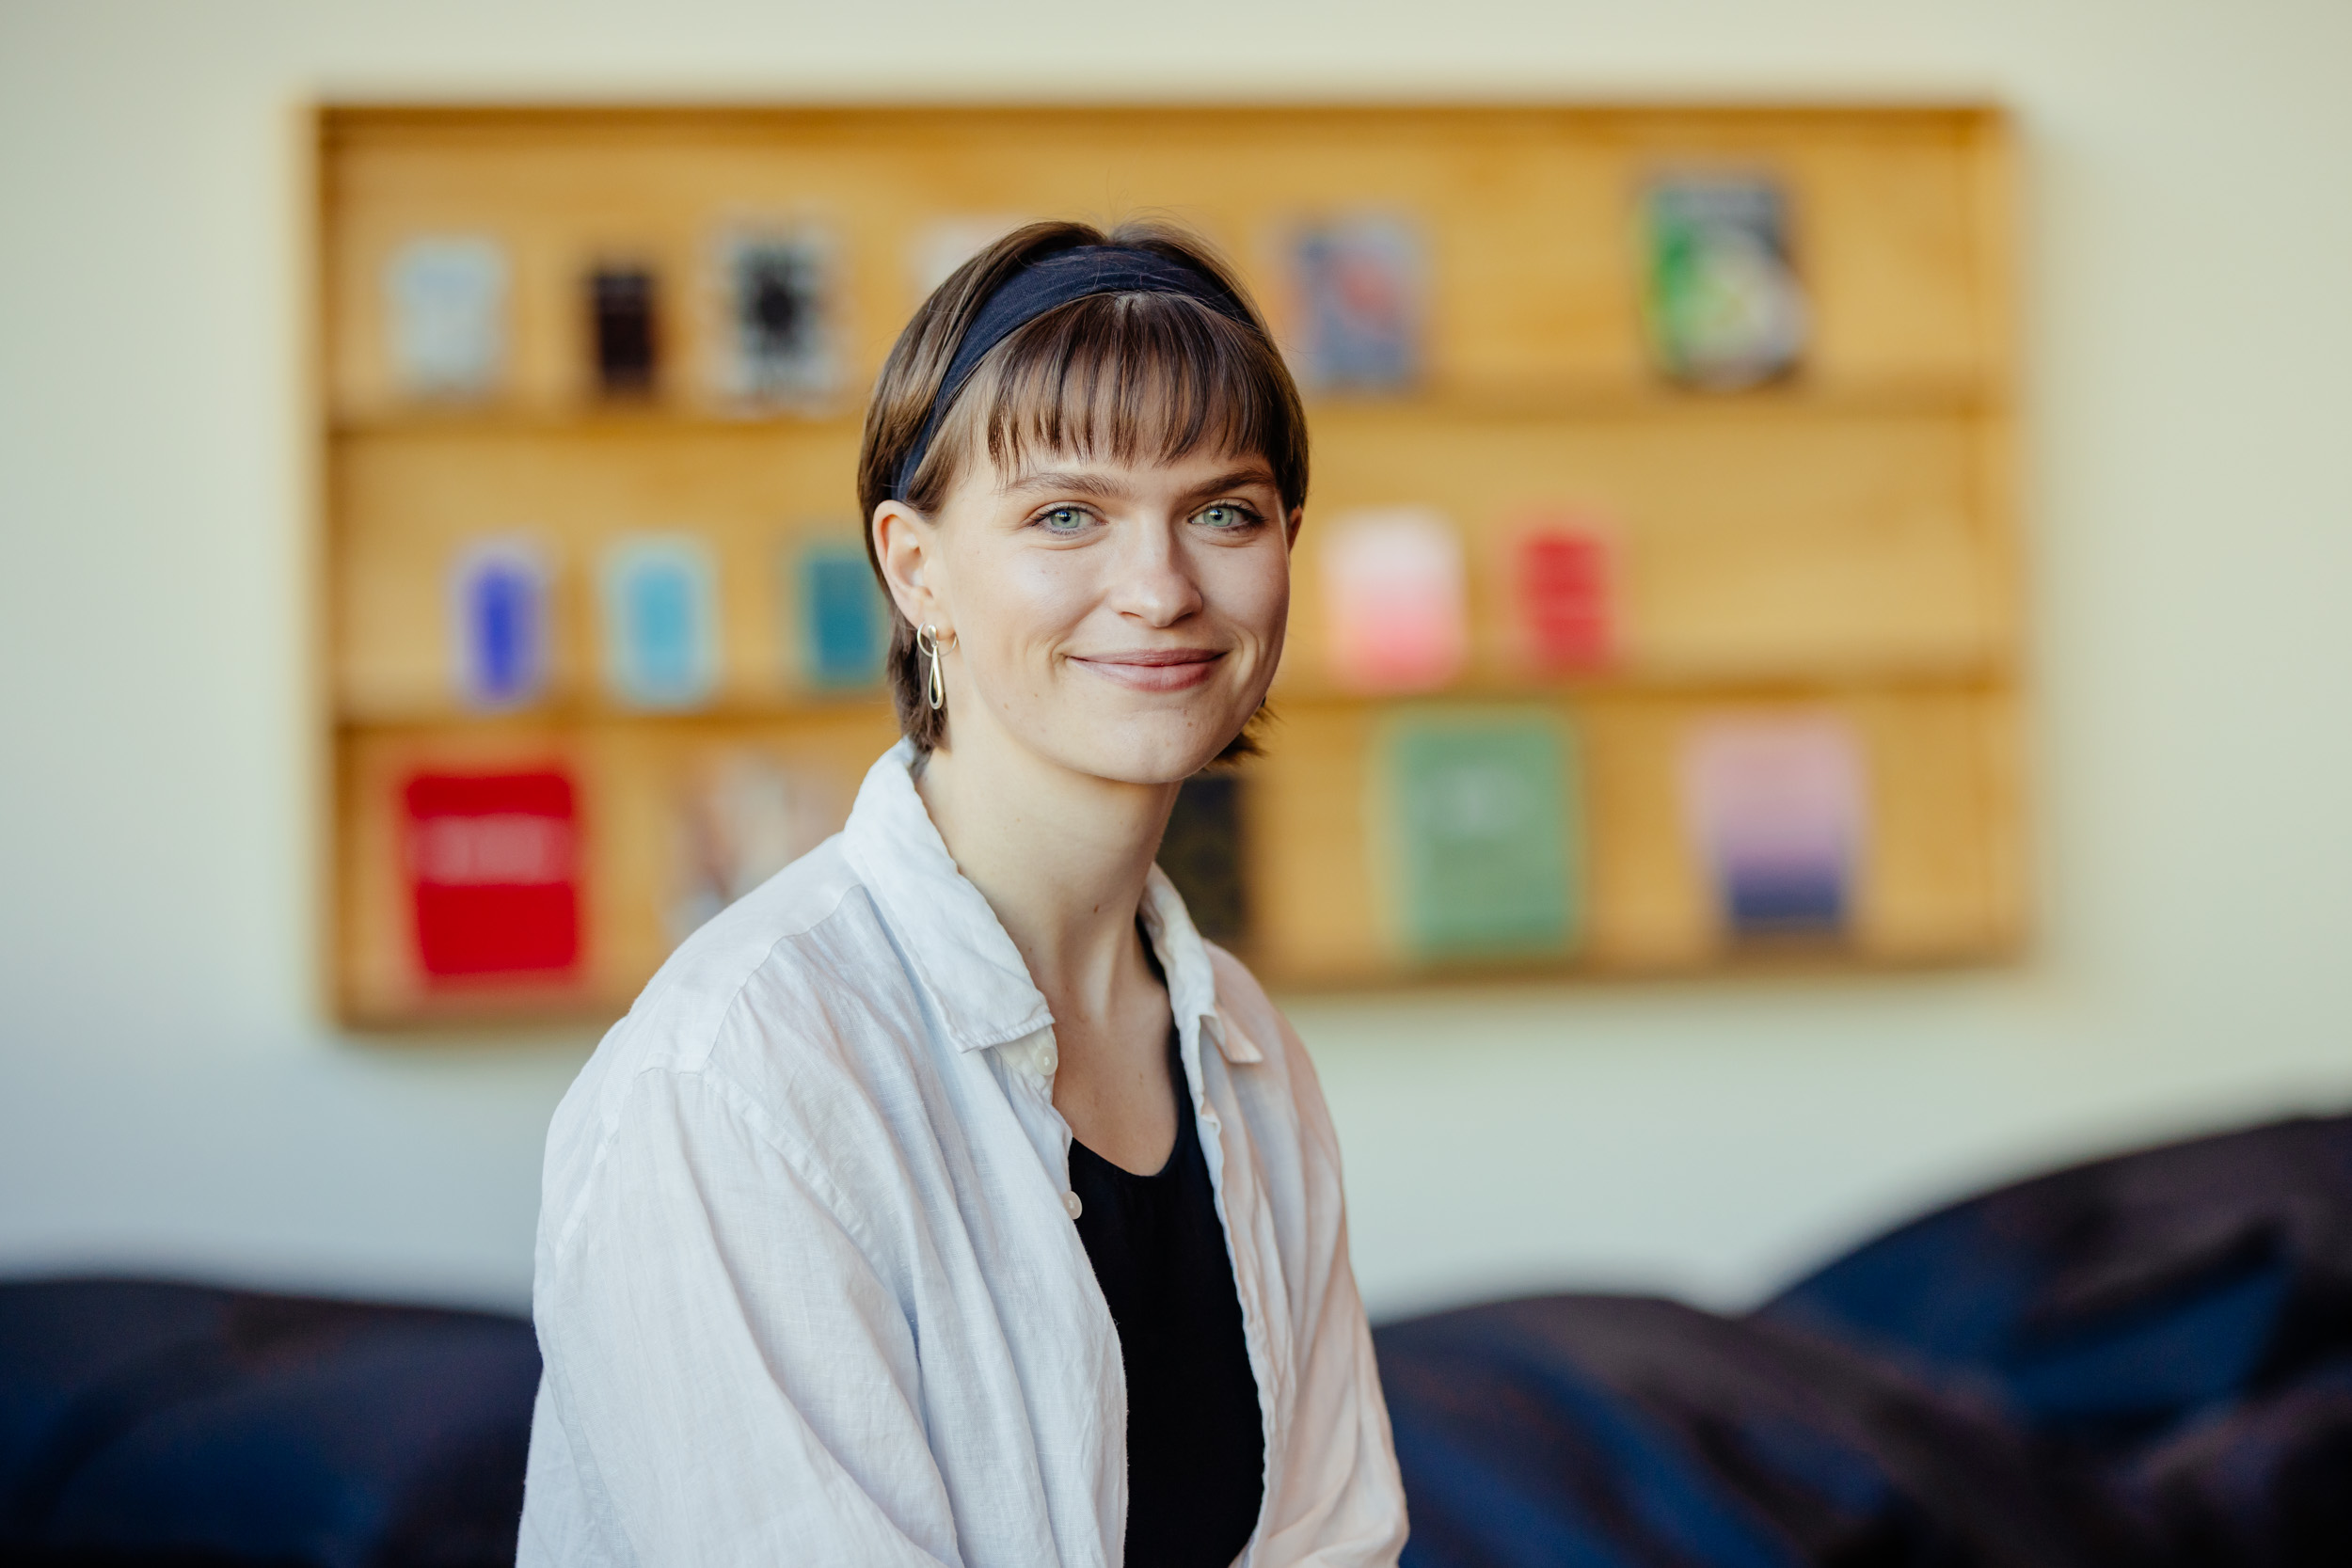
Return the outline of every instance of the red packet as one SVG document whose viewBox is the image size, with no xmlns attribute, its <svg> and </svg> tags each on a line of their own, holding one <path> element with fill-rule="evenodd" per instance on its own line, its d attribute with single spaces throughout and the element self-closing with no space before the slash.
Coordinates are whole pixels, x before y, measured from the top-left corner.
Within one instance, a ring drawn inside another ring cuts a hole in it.
<svg viewBox="0 0 2352 1568">
<path fill-rule="evenodd" d="M 404 847 L 421 967 L 433 984 L 497 979 L 560 981 L 571 978 L 580 960 L 579 851 L 574 786 L 566 771 L 547 769 L 499 773 L 418 773 L 404 787 Z"/>
<path fill-rule="evenodd" d="M 1602 530 L 1570 519 L 1541 521 L 1528 528 L 1517 541 L 1518 598 L 1530 656 L 1536 667 L 1549 672 L 1591 672 L 1606 667 L 1614 653 L 1613 563 L 1611 546 Z"/>
</svg>

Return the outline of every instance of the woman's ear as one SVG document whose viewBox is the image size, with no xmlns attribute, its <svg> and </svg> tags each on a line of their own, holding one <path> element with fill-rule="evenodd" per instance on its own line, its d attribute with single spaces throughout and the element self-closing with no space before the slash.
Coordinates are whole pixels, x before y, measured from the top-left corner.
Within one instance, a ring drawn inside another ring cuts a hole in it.
<svg viewBox="0 0 2352 1568">
<path fill-rule="evenodd" d="M 1290 511 L 1285 523 L 1286 548 L 1295 549 L 1296 539 L 1303 522 L 1303 507 L 1295 506 Z"/>
<path fill-rule="evenodd" d="M 885 500 L 878 504 L 870 522 L 876 557 L 883 579 L 900 614 L 914 626 L 944 623 L 939 591 L 944 585 L 936 550 L 937 535 L 932 525 L 901 500 Z"/>
</svg>

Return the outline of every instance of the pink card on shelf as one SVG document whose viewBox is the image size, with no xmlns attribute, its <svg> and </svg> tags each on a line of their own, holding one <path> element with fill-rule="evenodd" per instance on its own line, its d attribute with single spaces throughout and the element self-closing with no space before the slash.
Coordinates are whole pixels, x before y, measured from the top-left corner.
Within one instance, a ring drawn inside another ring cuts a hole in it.
<svg viewBox="0 0 2352 1568">
<path fill-rule="evenodd" d="M 1465 566 L 1460 537 L 1442 515 L 1421 507 L 1361 510 L 1335 518 L 1321 550 L 1328 638 L 1327 655 L 1334 679 L 1344 688 L 1368 692 L 1421 692 L 1444 686 L 1463 673 L 1469 657 Z"/>
<path fill-rule="evenodd" d="M 1852 918 L 1857 870 L 1867 837 L 1867 786 L 1862 747 L 1849 725 L 1835 715 L 1817 713 L 1724 715 L 1696 724 L 1686 737 L 1682 763 L 1685 801 L 1692 840 L 1713 881 L 1724 927 L 1735 937 L 1841 933 Z"/>
<path fill-rule="evenodd" d="M 1552 673 L 1599 671 L 1612 661 L 1617 646 L 1614 551 L 1608 531 L 1598 522 L 1570 515 L 1534 519 L 1516 537 L 1513 572 L 1528 657 L 1538 670 Z"/>
</svg>

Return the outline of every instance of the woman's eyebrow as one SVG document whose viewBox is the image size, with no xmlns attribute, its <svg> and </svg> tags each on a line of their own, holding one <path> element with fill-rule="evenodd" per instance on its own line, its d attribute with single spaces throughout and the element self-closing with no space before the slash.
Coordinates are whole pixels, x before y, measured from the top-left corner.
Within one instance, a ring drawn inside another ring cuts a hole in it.
<svg viewBox="0 0 2352 1568">
<path fill-rule="evenodd" d="M 1213 477 L 1187 491 L 1188 498 L 1198 498 L 1251 485 L 1272 486 L 1277 483 L 1269 467 L 1260 464 L 1231 470 Z"/>
<path fill-rule="evenodd" d="M 1072 493 L 1104 499 L 1124 495 L 1126 489 L 1109 477 L 1092 473 L 1046 471 L 1023 475 L 1005 483 L 999 493 L 1007 496 L 1025 495 L 1045 492 Z"/>
</svg>

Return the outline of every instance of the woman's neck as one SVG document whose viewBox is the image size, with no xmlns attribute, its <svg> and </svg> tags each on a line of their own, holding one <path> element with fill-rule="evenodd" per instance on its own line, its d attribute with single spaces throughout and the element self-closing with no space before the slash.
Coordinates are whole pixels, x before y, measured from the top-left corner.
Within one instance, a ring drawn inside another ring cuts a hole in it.
<svg viewBox="0 0 2352 1568">
<path fill-rule="evenodd" d="M 1008 931 L 1062 1027 L 1099 1028 L 1114 1020 L 1143 966 L 1134 924 L 1179 785 L 1127 784 L 1078 774 L 1022 747 L 982 743 L 933 752 L 917 778 L 917 790 L 961 872 L 979 890 Z"/>
</svg>

